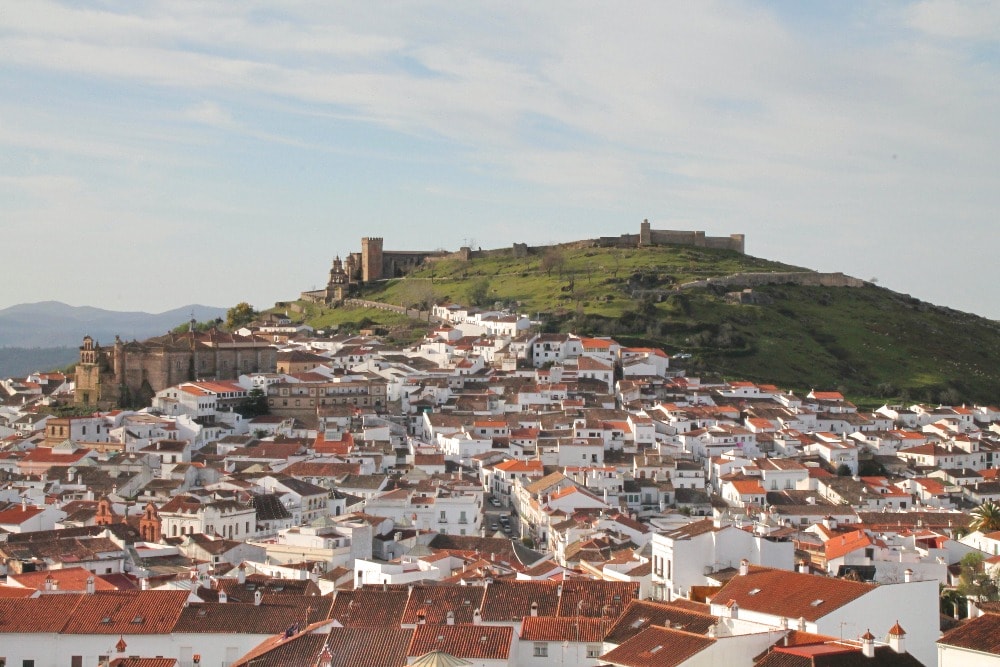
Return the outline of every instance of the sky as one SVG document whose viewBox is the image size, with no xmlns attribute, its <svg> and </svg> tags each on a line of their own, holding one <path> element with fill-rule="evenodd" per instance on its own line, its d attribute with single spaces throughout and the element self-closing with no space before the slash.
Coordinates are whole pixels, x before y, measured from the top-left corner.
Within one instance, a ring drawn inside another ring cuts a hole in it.
<svg viewBox="0 0 1000 667">
<path fill-rule="evenodd" d="M 690 0 L 617 3 L 579 1 L 387 2 L 150 0 L 4 0 L 0 20 L 0 306 L 48 300 L 113 309 L 158 312 L 192 303 L 226 307 L 245 300 L 261 309 L 324 285 L 333 257 L 359 250 L 361 236 L 382 236 L 387 250 L 426 250 L 556 243 L 636 232 L 644 218 L 656 229 L 704 230 L 709 235 L 745 234 L 748 254 L 823 271 L 840 271 L 934 303 L 1000 320 L 1000 227 L 1000 2 L 936 0 L 909 2 Z"/>
</svg>

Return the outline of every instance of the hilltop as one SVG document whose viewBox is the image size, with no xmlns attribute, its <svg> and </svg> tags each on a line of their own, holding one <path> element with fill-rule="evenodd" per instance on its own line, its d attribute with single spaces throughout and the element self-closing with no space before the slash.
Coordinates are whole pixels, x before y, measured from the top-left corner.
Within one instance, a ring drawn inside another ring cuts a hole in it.
<svg viewBox="0 0 1000 667">
<path fill-rule="evenodd" d="M 636 248 L 606 248 L 583 242 L 530 249 L 528 253 L 505 250 L 480 251 L 468 259 L 450 256 L 428 261 L 405 277 L 366 284 L 360 289 L 362 298 L 394 304 L 425 307 L 433 301 L 515 309 L 539 320 L 543 329 L 613 336 L 626 344 L 654 346 L 685 355 L 689 373 L 766 382 L 793 389 L 837 388 L 865 402 L 905 400 L 953 403 L 961 401 L 994 401 L 1000 390 L 1000 322 L 929 304 L 866 282 L 837 274 L 823 274 L 725 249 L 670 245 Z M 332 311 L 308 304 L 309 322 L 319 326 L 348 321 L 400 322 L 401 316 L 366 314 L 346 307 Z"/>
</svg>

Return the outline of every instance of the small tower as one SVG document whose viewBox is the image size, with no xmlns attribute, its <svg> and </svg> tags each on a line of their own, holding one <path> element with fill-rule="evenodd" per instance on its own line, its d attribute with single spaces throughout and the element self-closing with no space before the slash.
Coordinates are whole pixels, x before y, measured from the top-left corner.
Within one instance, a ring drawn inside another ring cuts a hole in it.
<svg viewBox="0 0 1000 667">
<path fill-rule="evenodd" d="M 150 501 L 145 507 L 139 526 L 140 535 L 144 541 L 155 543 L 160 542 L 161 538 L 162 522 L 155 505 Z"/>
<path fill-rule="evenodd" d="M 639 247 L 645 247 L 651 245 L 651 227 L 648 219 L 644 219 L 641 224 L 639 238 Z"/>
<path fill-rule="evenodd" d="M 94 524 L 98 526 L 107 526 L 114 523 L 114 515 L 111 509 L 111 505 L 109 500 L 106 496 L 98 502 L 97 510 L 94 519 Z"/>
</svg>

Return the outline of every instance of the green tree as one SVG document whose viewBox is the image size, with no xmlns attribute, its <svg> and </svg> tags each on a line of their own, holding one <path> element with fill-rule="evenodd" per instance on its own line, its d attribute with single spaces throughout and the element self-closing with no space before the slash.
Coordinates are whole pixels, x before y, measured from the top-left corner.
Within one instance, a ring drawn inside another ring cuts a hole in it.
<svg viewBox="0 0 1000 667">
<path fill-rule="evenodd" d="M 475 282 L 469 289 L 469 298 L 472 306 L 483 307 L 489 304 L 490 298 L 490 282 L 484 278 Z"/>
<path fill-rule="evenodd" d="M 960 562 L 960 575 L 957 590 L 960 595 L 982 601 L 988 601 L 992 602 L 1000 600 L 1000 587 L 998 587 L 997 581 L 984 566 L 985 556 L 978 552 L 970 552 L 963 557 Z"/>
<path fill-rule="evenodd" d="M 251 418 L 267 414 L 269 411 L 266 393 L 259 387 L 255 387 L 249 392 L 248 396 L 242 403 L 237 410 L 244 418 Z"/>
<path fill-rule="evenodd" d="M 970 530 L 984 533 L 988 533 L 1000 530 L 1000 505 L 992 501 L 987 501 L 972 510 L 970 514 L 973 520 L 970 524 Z"/>
<path fill-rule="evenodd" d="M 258 314 L 250 304 L 246 302 L 241 302 L 227 311 L 226 320 L 226 327 L 228 331 L 233 331 L 242 327 L 250 323 L 256 318 Z"/>
</svg>

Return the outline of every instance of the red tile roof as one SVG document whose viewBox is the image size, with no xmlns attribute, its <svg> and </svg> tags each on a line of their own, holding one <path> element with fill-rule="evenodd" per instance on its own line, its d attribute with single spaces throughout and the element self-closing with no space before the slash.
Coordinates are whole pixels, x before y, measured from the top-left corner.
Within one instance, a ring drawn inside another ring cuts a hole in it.
<svg viewBox="0 0 1000 667">
<path fill-rule="evenodd" d="M 779 617 L 794 618 L 804 618 L 809 621 L 815 621 L 836 609 L 865 595 L 876 587 L 870 584 L 767 568 L 752 568 L 748 574 L 731 578 L 712 599 L 712 604 L 730 605 L 735 602 L 741 608 Z"/>
<path fill-rule="evenodd" d="M 482 603 L 482 618 L 484 622 L 500 622 L 515 621 L 531 615 L 531 605 L 537 603 L 537 615 L 542 616 L 555 616 L 558 608 L 558 584 L 550 581 L 531 581 L 497 580 L 487 584 Z"/>
<path fill-rule="evenodd" d="M 384 590 L 377 588 L 361 588 L 363 589 L 337 591 L 331 616 L 345 627 L 400 627 L 408 598 L 407 590 L 394 589 Z"/>
<path fill-rule="evenodd" d="M 403 613 L 402 624 L 417 624 L 422 617 L 427 625 L 446 624 L 448 617 L 448 612 L 452 612 L 454 623 L 473 623 L 473 611 L 482 608 L 484 589 L 477 586 L 447 585 L 430 585 L 426 586 L 414 586 L 411 592 Z"/>
<path fill-rule="evenodd" d="M 612 624 L 612 620 L 580 617 L 567 617 L 563 618 L 553 617 L 533 617 L 529 616 L 524 618 L 520 636 L 521 641 L 564 641 L 598 643 L 602 642 Z"/>
<path fill-rule="evenodd" d="M 79 602 L 66 621 L 62 632 L 66 634 L 120 634 L 168 634 L 172 632 L 187 602 L 188 591 L 101 591 L 91 595 L 78 596 Z"/>
<path fill-rule="evenodd" d="M 601 661 L 629 667 L 672 667 L 680 664 L 714 644 L 716 640 L 702 635 L 656 626 L 645 629 L 633 638 L 602 656 Z"/>
<path fill-rule="evenodd" d="M 465 625 L 418 625 L 406 655 L 410 657 L 417 657 L 433 651 L 443 651 L 456 657 L 468 660 L 509 660 L 514 635 L 512 626 Z"/>
<path fill-rule="evenodd" d="M 77 604 L 83 596 L 74 594 L 66 595 L 48 595 L 37 598 L 22 599 L 0 598 L 0 634 L 19 633 L 35 634 L 40 633 L 56 633 L 62 630 Z"/>
</svg>

